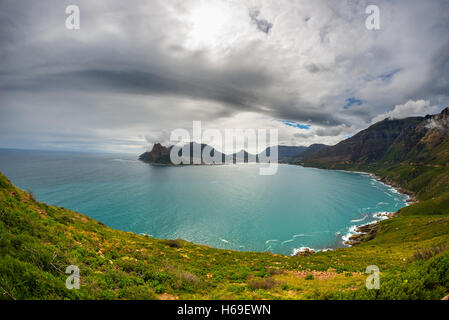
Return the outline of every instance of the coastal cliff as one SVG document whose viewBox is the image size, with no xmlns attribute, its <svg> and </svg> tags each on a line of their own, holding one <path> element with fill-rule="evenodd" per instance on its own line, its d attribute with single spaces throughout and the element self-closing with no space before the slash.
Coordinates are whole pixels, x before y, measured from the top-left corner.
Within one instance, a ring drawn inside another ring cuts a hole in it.
<svg viewBox="0 0 449 320">
<path fill-rule="evenodd" d="M 309 155 L 302 160 L 301 165 L 318 168 L 363 171 L 374 174 L 381 180 L 400 189 L 405 192 L 416 196 L 418 200 L 429 199 L 449 192 L 449 107 L 438 114 L 421 117 L 414 117 L 403 119 L 386 119 L 369 127 L 350 138 L 345 140 L 334 146 L 327 147 Z"/>
<path fill-rule="evenodd" d="M 170 154 L 171 148 L 163 147 L 160 143 L 156 143 L 153 147 L 151 151 L 147 152 L 144 153 L 139 156 L 139 160 L 140 160 L 147 163 L 158 164 L 163 164 L 167 165 L 171 164 L 170 158 Z"/>
</svg>

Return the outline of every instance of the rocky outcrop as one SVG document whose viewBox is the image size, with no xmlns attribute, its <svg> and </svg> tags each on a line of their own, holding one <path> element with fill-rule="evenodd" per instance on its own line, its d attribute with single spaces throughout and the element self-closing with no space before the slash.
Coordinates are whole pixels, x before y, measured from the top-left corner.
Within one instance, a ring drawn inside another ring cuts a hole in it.
<svg viewBox="0 0 449 320">
<path fill-rule="evenodd" d="M 146 152 L 141 155 L 140 154 L 139 160 L 140 160 L 147 163 L 168 165 L 172 164 L 170 159 L 170 155 L 171 147 L 169 148 L 163 146 L 159 143 L 158 143 L 156 144 L 155 144 L 150 152 Z"/>
<path fill-rule="evenodd" d="M 303 249 L 294 255 L 296 257 L 304 257 L 309 256 L 315 254 L 315 251 L 311 249 L 307 248 L 305 248 Z"/>
<path fill-rule="evenodd" d="M 378 224 L 377 222 L 371 224 L 360 226 L 356 228 L 356 232 L 358 232 L 358 234 L 353 235 L 344 243 L 347 245 L 353 246 L 373 239 L 375 236 L 377 232 Z"/>
</svg>

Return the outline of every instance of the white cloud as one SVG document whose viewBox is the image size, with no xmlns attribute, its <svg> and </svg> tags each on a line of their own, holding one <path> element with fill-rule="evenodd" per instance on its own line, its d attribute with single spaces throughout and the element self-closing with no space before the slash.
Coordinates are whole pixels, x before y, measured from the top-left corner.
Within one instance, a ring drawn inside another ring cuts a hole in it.
<svg viewBox="0 0 449 320">
<path fill-rule="evenodd" d="M 396 105 L 392 111 L 382 114 L 378 116 L 373 119 L 373 123 L 383 120 L 387 118 L 396 119 L 401 119 L 414 116 L 424 116 L 430 114 L 434 114 L 440 111 L 441 107 L 435 106 L 430 106 L 430 101 L 426 100 L 418 100 L 416 101 L 410 100 L 404 104 Z"/>
</svg>

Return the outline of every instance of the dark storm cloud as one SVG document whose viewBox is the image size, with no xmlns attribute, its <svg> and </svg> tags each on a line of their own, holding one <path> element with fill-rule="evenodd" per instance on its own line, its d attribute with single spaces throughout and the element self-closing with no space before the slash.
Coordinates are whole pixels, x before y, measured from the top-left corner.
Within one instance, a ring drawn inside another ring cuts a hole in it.
<svg viewBox="0 0 449 320">
<path fill-rule="evenodd" d="M 106 144 L 136 144 L 135 137 L 188 125 L 189 121 L 199 119 L 219 122 L 228 117 L 238 118 L 241 113 L 252 112 L 268 119 L 281 119 L 310 124 L 316 136 L 341 135 L 368 125 L 372 118 L 412 99 L 445 100 L 449 92 L 449 61 L 447 1 L 420 2 L 416 1 L 381 2 L 383 22 L 378 33 L 368 32 L 364 26 L 366 1 L 269 2 L 261 9 L 248 1 L 236 2 L 229 17 L 222 25 L 216 23 L 221 17 L 223 1 L 161 1 L 157 0 L 128 3 L 116 0 L 100 1 L 76 1 L 81 10 L 81 30 L 71 32 L 65 29 L 65 7 L 73 2 L 68 0 L 14 1 L 2 0 L 0 6 L 0 145 L 13 146 L 15 140 L 26 146 L 26 136 L 38 145 L 39 136 L 51 145 L 61 144 L 62 140 L 75 145 L 93 143 L 99 138 Z M 202 21 L 189 20 L 192 10 L 205 5 L 204 13 L 194 16 Z M 344 110 L 351 96 L 364 103 Z M 207 10 L 207 6 L 218 6 L 219 17 L 209 16 L 218 10 Z"/>
<path fill-rule="evenodd" d="M 331 71 L 330 69 L 324 66 L 318 65 L 314 63 L 309 63 L 305 65 L 306 70 L 310 72 L 311 73 L 326 72 Z"/>
<path fill-rule="evenodd" d="M 319 136 L 325 137 L 326 136 L 337 136 L 344 132 L 344 131 L 348 129 L 348 127 L 344 126 L 340 126 L 336 127 L 333 127 L 320 129 L 316 130 L 315 134 Z"/>
<path fill-rule="evenodd" d="M 339 125 L 343 123 L 347 123 L 347 120 L 339 116 L 338 113 L 331 113 L 321 112 L 312 107 L 306 108 L 303 106 L 299 106 L 295 108 L 280 108 L 276 113 L 276 117 L 283 119 L 289 119 L 297 121 L 306 121 L 317 125 L 324 126 L 332 126 Z M 321 110 L 326 110 L 323 106 Z"/>
<path fill-rule="evenodd" d="M 277 99 L 273 97 L 266 97 L 262 93 L 256 94 L 210 79 L 199 80 L 195 79 L 180 79 L 166 78 L 150 73 L 134 70 L 90 70 L 63 72 L 41 75 L 26 79 L 19 79 L 15 82 L 11 81 L 0 85 L 0 90 L 4 91 L 51 92 L 81 92 L 150 95 L 175 96 L 193 99 L 216 101 L 226 104 L 228 108 L 226 112 L 220 110 L 216 116 L 228 116 L 234 112 L 249 111 L 264 113 L 277 118 L 282 118 L 300 121 L 305 120 L 325 126 L 340 124 L 344 121 L 333 115 L 324 113 L 302 106 L 295 106 L 295 100 Z M 249 82 L 250 76 L 246 74 L 246 80 Z M 269 108 L 261 108 L 261 104 Z M 226 77 L 225 73 L 222 78 Z"/>
<path fill-rule="evenodd" d="M 445 95 L 449 94 L 449 43 L 447 43 L 436 53 L 431 65 L 430 72 L 429 80 L 422 89 L 424 94 L 434 94 Z"/>
<path fill-rule="evenodd" d="M 232 107 L 240 109 L 257 109 L 251 105 L 251 101 L 258 100 L 254 96 L 234 88 L 220 88 L 220 86 L 209 83 L 200 83 L 197 81 L 184 81 L 179 79 L 165 78 L 155 74 L 134 70 L 97 70 L 91 69 L 68 72 L 63 72 L 52 74 L 46 74 L 30 79 L 21 80 L 16 83 L 8 83 L 0 87 L 1 90 L 23 90 L 39 92 L 43 90 L 62 91 L 104 92 L 109 93 L 120 93 L 146 95 L 165 95 L 186 97 L 194 99 L 206 99 L 214 101 L 219 101 L 228 104 Z"/>
</svg>

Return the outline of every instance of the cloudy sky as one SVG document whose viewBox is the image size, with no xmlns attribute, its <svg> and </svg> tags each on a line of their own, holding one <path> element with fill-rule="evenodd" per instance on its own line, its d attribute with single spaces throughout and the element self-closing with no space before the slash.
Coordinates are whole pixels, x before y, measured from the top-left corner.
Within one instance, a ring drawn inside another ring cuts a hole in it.
<svg viewBox="0 0 449 320">
<path fill-rule="evenodd" d="M 313 0 L 147 0 L 88 0 L 28 0 L 0 0 L 0 147 L 41 149 L 140 152 L 156 141 L 168 143 L 170 132 L 177 128 L 192 128 L 192 120 L 201 120 L 203 128 L 278 128 L 281 145 L 308 145 L 315 143 L 333 144 L 386 117 L 403 117 L 437 112 L 449 104 L 449 0 L 360 1 Z M 79 5 L 81 16 L 80 30 L 68 30 L 65 25 L 67 5 Z M 364 11 L 369 3 L 380 7 L 380 30 L 368 30 L 364 22 L 368 16 Z"/>
</svg>

